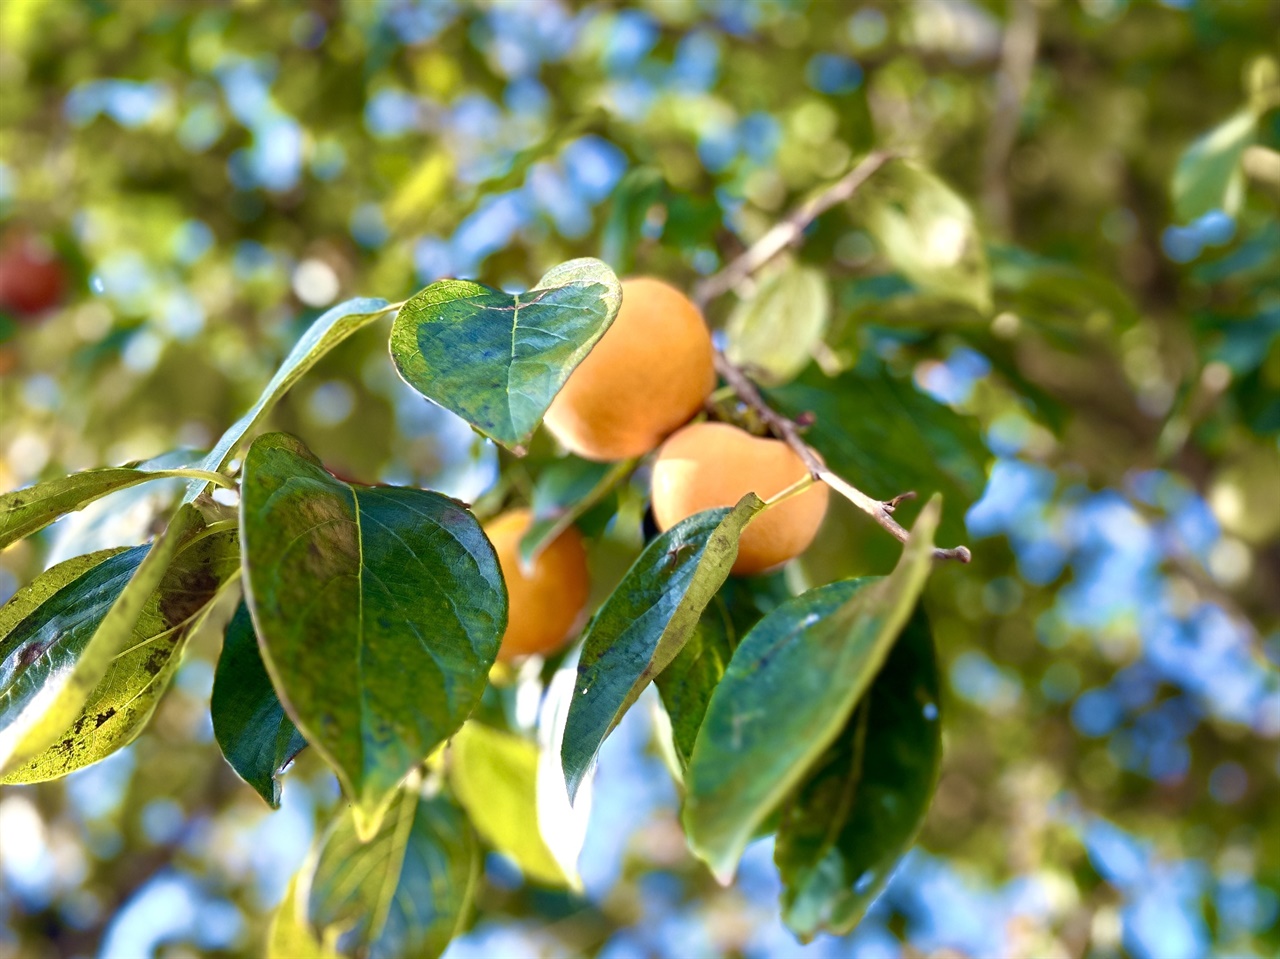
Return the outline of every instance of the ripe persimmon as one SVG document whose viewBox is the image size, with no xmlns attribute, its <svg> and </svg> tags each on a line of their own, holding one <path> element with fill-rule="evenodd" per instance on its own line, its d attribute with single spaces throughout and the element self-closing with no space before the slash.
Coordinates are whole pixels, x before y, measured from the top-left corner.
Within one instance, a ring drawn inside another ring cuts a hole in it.
<svg viewBox="0 0 1280 959">
<path fill-rule="evenodd" d="M 795 452 L 780 440 L 758 437 L 727 423 L 707 422 L 688 425 L 671 436 L 660 449 L 652 470 L 652 507 L 656 523 L 663 532 L 689 516 L 704 510 L 733 505 L 750 491 L 766 500 L 807 477 L 808 469 Z M 742 534 L 732 573 L 742 575 L 765 572 L 801 554 L 813 541 L 827 510 L 829 488 L 819 481 L 810 487 L 768 507 L 751 521 Z"/>
<path fill-rule="evenodd" d="M 642 277 L 622 281 L 623 301 L 615 322 L 571 375 L 544 417 L 548 429 L 569 451 L 590 460 L 607 461 L 641 456 L 655 448 L 664 438 L 695 415 L 716 385 L 712 343 L 701 312 L 684 294 L 660 280 Z"/>
<path fill-rule="evenodd" d="M 589 592 L 589 578 L 585 547 L 580 533 L 572 525 L 542 550 L 527 573 L 520 565 L 519 542 L 532 523 L 532 512 L 519 507 L 503 513 L 486 524 L 484 529 L 495 549 L 508 591 L 508 623 L 497 659 L 504 662 L 533 653 L 548 654 L 561 648 L 569 638 L 587 603 Z"/>
</svg>

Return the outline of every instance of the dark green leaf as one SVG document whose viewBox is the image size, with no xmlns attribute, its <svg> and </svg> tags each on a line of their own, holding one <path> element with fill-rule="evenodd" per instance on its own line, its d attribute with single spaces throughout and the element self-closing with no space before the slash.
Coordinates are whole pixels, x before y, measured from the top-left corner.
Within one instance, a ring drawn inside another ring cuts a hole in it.
<svg viewBox="0 0 1280 959">
<path fill-rule="evenodd" d="M 248 598 L 267 670 L 303 736 L 334 766 L 363 829 L 371 829 L 402 778 L 459 728 L 481 697 L 507 621 L 505 589 L 495 554 L 474 517 L 457 502 L 439 494 L 415 489 L 353 486 L 333 478 L 296 438 L 280 433 L 262 435 L 250 446 L 243 473 L 241 511 Z"/>
<path fill-rule="evenodd" d="M 672 741 L 681 770 L 686 768 L 711 695 L 723 675 L 732 655 L 735 642 L 735 632 L 724 602 L 718 595 L 706 608 L 685 645 L 666 669 L 657 676 L 656 683 L 672 727 Z"/>
<path fill-rule="evenodd" d="M 821 931 L 843 936 L 854 928 L 890 878 L 897 862 L 910 846 L 922 824 L 936 784 L 942 749 L 937 666 L 931 630 L 923 612 L 918 609 L 899 637 L 879 674 L 840 736 L 814 766 L 807 779 L 786 802 L 777 836 L 774 855 L 784 884 L 781 900 L 784 922 L 806 941 Z M 833 584 L 824 589 L 833 609 L 873 581 L 866 579 Z"/>
<path fill-rule="evenodd" d="M 264 666 L 247 604 L 242 601 L 228 625 L 216 671 L 211 699 L 211 713 L 215 737 L 228 764 L 274 808 L 279 806 L 281 786 L 278 776 L 306 745 L 305 739 L 284 711 Z"/>
<path fill-rule="evenodd" d="M 750 493 L 733 508 L 712 509 L 687 518 L 651 542 L 589 624 L 579 661 L 575 691 L 567 718 L 561 756 L 570 797 L 574 797 L 603 742 L 644 688 L 674 659 L 693 631 L 702 613 L 728 575 L 737 555 L 738 539 L 747 523 L 763 508 L 762 500 Z"/>
<path fill-rule="evenodd" d="M 544 838 L 540 829 L 537 790 L 539 749 L 535 742 L 472 721 L 465 724 L 451 740 L 449 774 L 453 790 L 481 837 L 495 849 L 511 858 L 524 874 L 536 882 L 561 887 L 576 885 L 576 877 L 569 877 Z"/>
<path fill-rule="evenodd" d="M 547 273 L 531 291 L 511 295 L 472 281 L 444 280 L 431 285 L 406 302 L 392 327 L 391 350 L 396 367 L 406 382 L 432 401 L 460 415 L 483 434 L 514 450 L 524 447 L 566 380 L 612 323 L 621 304 L 621 286 L 612 271 L 599 260 L 587 258 L 566 262 Z"/>
<path fill-rule="evenodd" d="M 385 314 L 390 306 L 386 300 L 374 298 L 355 298 L 335 306 L 316 319 L 291 350 L 251 409 L 223 434 L 201 464 L 202 469 L 219 473 L 225 469 L 240 443 L 290 388 L 328 352 L 345 339 Z M 192 502 L 207 485 L 197 481 L 190 485 L 183 502 Z"/>
<path fill-rule="evenodd" d="M 965 535 L 964 513 L 983 491 L 990 453 L 983 443 L 975 420 L 957 413 L 918 391 L 911 382 L 895 379 L 869 357 L 856 368 L 831 379 L 814 366 L 789 385 L 769 392 L 769 397 L 781 411 L 793 417 L 808 411 L 816 416 L 815 425 L 805 433 L 806 439 L 822 454 L 831 470 L 873 497 L 887 499 L 912 489 L 924 497 L 941 491 L 948 508 L 939 532 L 944 541 L 962 541 Z"/>
<path fill-rule="evenodd" d="M 968 203 L 932 172 L 914 160 L 898 159 L 886 165 L 869 180 L 854 198 L 855 209 L 891 264 L 921 289 L 970 304 L 984 313 L 989 310 L 991 302 L 990 280 L 983 243 Z"/>
<path fill-rule="evenodd" d="M 683 819 L 690 846 L 723 882 L 732 876 L 742 852 L 758 827 L 804 777 L 815 761 L 836 738 L 881 667 L 917 601 L 928 575 L 940 505 L 935 497 L 922 512 L 895 572 L 858 592 L 832 611 L 822 588 L 809 591 L 767 614 L 740 643 L 708 706 L 685 776 L 686 796 Z"/>
<path fill-rule="evenodd" d="M 234 529 L 200 535 L 181 549 L 145 606 L 127 647 L 115 655 L 106 674 L 73 720 L 44 751 L 2 777 L 1 783 L 30 783 L 59 778 L 102 759 L 133 741 L 145 727 L 178 667 L 187 642 L 209 615 L 219 591 L 239 574 L 239 547 Z M 105 601 L 91 604 L 88 621 L 76 622 L 76 629 L 91 629 L 106 613 Z M 147 549 L 139 547 L 125 553 L 139 564 Z M 117 596 L 127 582 L 123 576 L 114 581 Z"/>
<path fill-rule="evenodd" d="M 341 815 L 323 839 L 309 885 L 308 912 L 312 926 L 321 932 L 320 941 L 335 942 L 342 953 L 377 959 L 439 956 L 464 923 L 479 875 L 479 849 L 471 826 L 461 811 L 443 796 L 423 800 L 413 783 L 396 793 L 379 829 L 366 843 L 361 841 L 351 812 Z"/>
<path fill-rule="evenodd" d="M 74 559 L 65 574 L 57 566 L 17 595 L 0 616 L 0 775 L 20 768 L 41 754 L 72 726 L 118 656 L 125 651 L 148 602 L 177 553 L 204 524 L 195 508 L 183 507 L 149 549 L 142 547 L 111 555 L 87 568 Z"/>
<path fill-rule="evenodd" d="M 570 456 L 554 462 L 539 476 L 532 496 L 533 522 L 520 540 L 520 554 L 522 563 L 531 564 L 543 549 L 610 492 L 634 468 L 634 462 L 597 463 Z"/>
<path fill-rule="evenodd" d="M 1171 189 L 1176 214 L 1180 222 L 1187 223 L 1216 208 L 1233 215 L 1238 211 L 1244 193 L 1244 175 L 1241 162 L 1245 149 L 1256 140 L 1258 117 L 1251 109 L 1244 109 L 1193 142 L 1179 159 L 1172 178 Z"/>
<path fill-rule="evenodd" d="M 41 483 L 0 496 L 0 550 L 15 542 L 44 528 L 64 514 L 79 510 L 95 500 L 114 492 L 149 481 L 186 476 L 187 472 L 180 469 L 149 469 L 142 464 L 83 471 Z"/>
</svg>

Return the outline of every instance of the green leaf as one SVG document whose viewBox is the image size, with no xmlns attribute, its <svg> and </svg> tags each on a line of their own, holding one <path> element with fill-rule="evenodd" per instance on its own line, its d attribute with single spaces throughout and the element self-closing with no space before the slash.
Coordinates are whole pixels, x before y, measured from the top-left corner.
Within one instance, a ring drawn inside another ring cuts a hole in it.
<svg viewBox="0 0 1280 959">
<path fill-rule="evenodd" d="M 747 494 L 735 507 L 703 511 L 681 522 L 650 543 L 588 625 L 579 661 L 575 690 L 566 723 L 561 755 L 568 791 L 572 799 L 596 757 L 603 742 L 644 689 L 674 659 L 696 627 L 701 614 L 726 578 L 737 556 L 738 539 L 746 525 L 765 505 L 755 494 Z"/>
<path fill-rule="evenodd" d="M 55 742 L 75 722 L 118 655 L 125 650 L 152 595 L 178 551 L 204 523 L 196 509 L 183 506 L 150 548 L 141 547 L 110 556 L 92 567 L 72 566 L 80 574 L 67 581 L 56 566 L 15 598 L 14 613 L 0 616 L 0 776 L 27 764 Z"/>
<path fill-rule="evenodd" d="M 601 233 L 601 253 L 603 260 L 612 265 L 615 270 L 625 275 L 633 269 L 636 246 L 642 241 L 645 222 L 649 211 L 662 197 L 665 191 L 665 182 L 659 170 L 650 167 L 639 167 L 628 171 L 619 182 L 612 195 L 609 212 Z"/>
<path fill-rule="evenodd" d="M 146 726 L 179 665 L 188 640 L 202 626 L 222 588 L 235 580 L 240 570 L 238 541 L 232 529 L 199 535 L 179 552 L 144 607 L 127 647 L 114 656 L 104 678 L 91 693 L 76 718 L 59 733 L 48 748 L 0 778 L 3 783 L 33 783 L 59 778 L 100 760 L 132 742 Z M 107 612 L 105 602 L 91 605 L 90 622 L 77 622 L 79 629 L 89 629 Z M 139 565 L 146 552 L 145 546 L 128 551 Z M 121 576 L 115 580 L 117 597 L 128 581 Z"/>
<path fill-rule="evenodd" d="M 269 676 L 302 734 L 335 769 L 363 829 L 373 829 L 384 806 L 405 776 L 460 727 L 482 695 L 506 625 L 506 591 L 495 554 L 472 514 L 447 496 L 416 489 L 354 486 L 336 479 L 293 437 L 275 432 L 257 438 L 247 454 L 242 480 L 241 527 L 249 604 Z"/>
<path fill-rule="evenodd" d="M 942 750 L 937 663 L 932 635 L 923 611 L 917 610 L 899 637 L 878 676 L 841 733 L 785 805 L 775 844 L 775 858 L 784 886 L 781 899 L 783 921 L 805 942 L 821 931 L 844 936 L 856 926 L 889 879 L 899 859 L 910 848 L 924 820 L 936 784 Z M 834 608 L 874 581 L 865 579 L 832 584 L 824 589 Z"/>
<path fill-rule="evenodd" d="M 340 953 L 378 959 L 439 956 L 462 926 L 474 894 L 480 870 L 479 847 L 470 823 L 458 808 L 442 796 L 423 800 L 415 787 L 398 790 L 378 831 L 366 842 L 361 841 L 351 812 L 341 815 L 323 838 L 309 885 L 308 912 L 313 927 L 321 931 L 321 941 L 336 941 Z"/>
<path fill-rule="evenodd" d="M 295 875 L 289 884 L 284 898 L 273 915 L 267 933 L 265 954 L 267 959 L 338 959 L 337 950 L 319 940 L 309 926 L 304 908 L 304 901 L 298 895 L 299 876 Z"/>
<path fill-rule="evenodd" d="M 291 350 L 251 409 L 223 434 L 201 464 L 202 469 L 219 473 L 225 469 L 242 440 L 259 423 L 286 392 L 327 353 L 349 336 L 383 316 L 391 307 L 386 300 L 374 298 L 355 298 L 335 306 L 316 319 Z M 191 503 L 207 484 L 197 481 L 190 485 L 182 502 Z"/>
<path fill-rule="evenodd" d="M 757 379 L 766 384 L 787 382 L 809 364 L 815 347 L 823 340 L 830 318 L 830 298 L 824 273 L 814 268 L 792 262 L 761 282 L 752 296 L 736 305 L 726 324 L 727 356 L 737 365 L 751 368 Z"/>
<path fill-rule="evenodd" d="M 728 881 L 753 833 L 804 776 L 838 735 L 877 673 L 920 596 L 928 575 L 940 505 L 935 497 L 921 513 L 896 570 L 832 610 L 822 587 L 801 595 L 766 615 L 741 642 L 709 703 L 685 776 L 686 796 L 683 820 L 690 846 L 723 883 Z"/>
<path fill-rule="evenodd" d="M 986 467 L 991 455 L 983 442 L 975 420 L 955 412 L 917 390 L 910 381 L 896 379 L 871 358 L 865 358 L 859 367 L 832 378 L 813 366 L 794 382 L 767 394 L 772 404 L 791 418 L 809 411 L 817 418 L 804 437 L 822 454 L 831 470 L 875 498 L 887 499 L 912 489 L 924 497 L 940 491 L 948 508 L 939 531 L 944 541 L 962 541 L 965 535 L 964 513 L 981 495 L 986 483 Z"/>
<path fill-rule="evenodd" d="M 0 496 L 0 550 L 15 542 L 44 528 L 66 513 L 77 511 L 101 497 L 148 481 L 187 476 L 187 471 L 179 469 L 147 469 L 143 463 L 125 466 L 88 470 L 41 483 Z"/>
<path fill-rule="evenodd" d="M 278 808 L 281 794 L 280 775 L 307 743 L 281 705 L 264 666 L 247 604 L 242 601 L 227 626 L 222 650 L 216 669 L 210 707 L 215 737 L 224 756 L 236 773 L 257 791 L 272 808 Z"/>
<path fill-rule="evenodd" d="M 983 243 L 972 212 L 965 200 L 927 168 L 913 160 L 898 159 L 886 165 L 860 190 L 854 200 L 855 210 L 891 264 L 920 288 L 948 298 L 968 303 L 985 313 L 991 306 L 990 280 Z"/>
<path fill-rule="evenodd" d="M 544 548 L 600 501 L 630 473 L 636 463 L 629 460 L 616 463 L 599 463 L 568 456 L 553 463 L 538 477 L 532 497 L 533 521 L 520 540 L 520 557 L 523 564 L 531 565 Z"/>
<path fill-rule="evenodd" d="M 724 601 L 718 595 L 706 608 L 685 645 L 664 671 L 657 676 L 656 683 L 672 727 L 672 741 L 680 768 L 686 769 L 712 693 L 724 674 L 732 655 L 736 634 Z"/>
<path fill-rule="evenodd" d="M 569 877 L 542 836 L 537 803 L 537 778 L 540 751 L 537 744 L 518 736 L 472 721 L 465 724 L 452 739 L 449 772 L 453 790 L 480 836 L 492 847 L 511 858 L 524 874 L 535 882 L 558 887 L 577 886 L 576 877 Z"/>
<path fill-rule="evenodd" d="M 1234 215 L 1239 209 L 1244 194 L 1244 175 L 1241 163 L 1244 152 L 1256 140 L 1258 117 L 1251 109 L 1244 109 L 1192 143 L 1179 158 L 1171 182 L 1171 190 L 1176 216 L 1180 222 L 1187 223 L 1215 209 Z"/>
<path fill-rule="evenodd" d="M 406 382 L 429 399 L 465 418 L 477 431 L 518 452 L 526 445 L 558 391 L 614 320 L 621 303 L 621 286 L 613 272 L 599 260 L 585 258 L 569 261 L 549 271 L 528 293 L 510 294 L 467 280 L 443 280 L 425 288 L 405 304 L 392 327 L 391 352 L 397 369 Z"/>
</svg>

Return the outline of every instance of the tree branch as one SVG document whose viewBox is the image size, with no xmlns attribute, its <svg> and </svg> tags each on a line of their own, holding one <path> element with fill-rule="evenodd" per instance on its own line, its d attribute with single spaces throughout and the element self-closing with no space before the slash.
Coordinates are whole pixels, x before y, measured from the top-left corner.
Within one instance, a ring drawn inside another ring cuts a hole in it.
<svg viewBox="0 0 1280 959">
<path fill-rule="evenodd" d="M 812 198 L 800 205 L 724 268 L 696 284 L 692 292 L 692 299 L 700 307 L 735 287 L 788 247 L 796 243 L 810 223 L 827 210 L 851 198 L 862 185 L 880 168 L 900 154 L 893 151 L 873 151 L 843 177 Z"/>
<path fill-rule="evenodd" d="M 915 495 L 911 492 L 901 494 L 888 501 L 882 501 L 872 498 L 829 470 L 818 454 L 801 437 L 798 425 L 769 406 L 756 385 L 718 350 L 715 355 L 716 370 L 734 390 L 741 401 L 753 410 L 779 439 L 786 443 L 802 460 L 813 478 L 826 483 L 829 487 L 847 498 L 903 544 L 907 542 L 910 533 L 891 516 L 897 505 Z M 936 548 L 933 555 L 937 559 L 953 559 L 967 564 L 971 559 L 971 552 L 966 546 L 959 546 L 950 549 Z"/>
<path fill-rule="evenodd" d="M 894 151 L 882 150 L 870 153 L 846 175 L 796 208 L 750 247 L 718 272 L 706 278 L 694 287 L 692 298 L 700 308 L 713 299 L 734 288 L 779 253 L 799 240 L 810 223 L 824 212 L 849 199 L 880 167 L 901 155 Z M 914 492 L 902 493 L 887 501 L 881 501 L 867 495 L 828 469 L 818 454 L 802 438 L 799 425 L 770 407 L 753 381 L 718 349 L 714 356 L 716 370 L 743 403 L 754 410 L 775 436 L 787 444 L 800 458 L 814 479 L 821 481 L 856 505 L 904 545 L 910 534 L 891 516 L 898 504 L 915 496 Z M 965 545 L 947 549 L 934 549 L 935 559 L 955 559 L 965 564 L 971 561 L 971 553 Z"/>
</svg>

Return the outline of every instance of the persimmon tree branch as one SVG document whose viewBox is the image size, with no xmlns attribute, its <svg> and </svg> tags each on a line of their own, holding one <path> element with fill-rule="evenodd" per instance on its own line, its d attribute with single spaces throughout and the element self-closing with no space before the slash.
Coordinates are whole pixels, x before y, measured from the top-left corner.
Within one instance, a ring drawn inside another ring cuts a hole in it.
<svg viewBox="0 0 1280 959">
<path fill-rule="evenodd" d="M 899 155 L 891 151 L 874 151 L 842 178 L 795 209 L 754 244 L 722 269 L 695 286 L 692 299 L 701 307 L 718 296 L 734 288 L 784 249 L 798 241 L 809 224 L 825 211 L 849 199 L 879 168 Z M 776 437 L 784 442 L 800 457 L 814 480 L 820 480 L 851 502 L 902 543 L 906 543 L 910 533 L 892 517 L 897 505 L 915 496 L 915 492 L 905 492 L 885 502 L 869 496 L 829 469 L 815 450 L 803 440 L 800 424 L 773 409 L 747 374 L 717 349 L 714 359 L 717 371 L 741 402 L 753 410 Z M 972 552 L 965 546 L 934 549 L 934 557 L 968 563 Z"/>
</svg>

